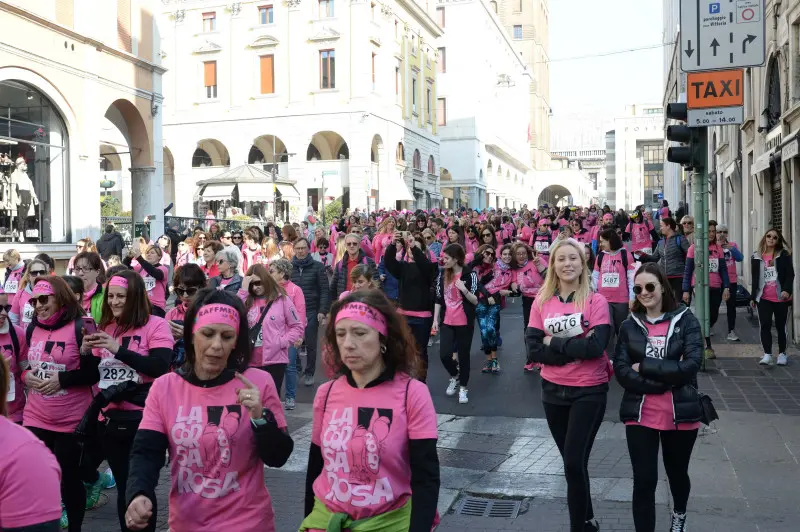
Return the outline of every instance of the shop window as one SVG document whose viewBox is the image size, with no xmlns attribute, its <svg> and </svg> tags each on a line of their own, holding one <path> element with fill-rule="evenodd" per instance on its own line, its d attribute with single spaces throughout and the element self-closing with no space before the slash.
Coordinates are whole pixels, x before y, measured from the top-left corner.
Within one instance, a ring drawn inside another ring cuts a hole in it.
<svg viewBox="0 0 800 532">
<path fill-rule="evenodd" d="M 12 242 L 66 242 L 69 236 L 69 141 L 66 127 L 59 113 L 50 100 L 34 87 L 15 81 L 1 81 L 0 89 L 0 135 L 4 140 L 0 145 L 0 248 L 13 246 Z"/>
</svg>

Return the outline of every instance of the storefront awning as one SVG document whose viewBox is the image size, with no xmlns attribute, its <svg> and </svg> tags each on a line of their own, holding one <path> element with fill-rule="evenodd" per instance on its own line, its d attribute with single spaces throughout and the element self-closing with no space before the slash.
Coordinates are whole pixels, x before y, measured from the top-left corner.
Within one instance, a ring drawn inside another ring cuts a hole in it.
<svg viewBox="0 0 800 532">
<path fill-rule="evenodd" d="M 246 183 L 238 183 L 239 201 L 256 201 L 273 202 L 274 196 L 271 183 L 255 182 L 250 182 Z"/>
<path fill-rule="evenodd" d="M 755 174 L 764 171 L 768 169 L 770 165 L 770 158 L 774 151 L 769 151 L 757 157 L 751 167 L 751 174 Z"/>
<path fill-rule="evenodd" d="M 232 192 L 235 185 L 234 183 L 213 183 L 206 186 L 201 195 L 202 199 L 206 201 L 217 200 L 232 200 Z"/>
<path fill-rule="evenodd" d="M 290 198 L 299 198 L 301 197 L 299 193 L 296 188 L 292 185 L 286 184 L 281 184 L 279 183 L 275 185 L 277 189 L 283 199 Z"/>
<path fill-rule="evenodd" d="M 388 197 L 395 201 L 415 201 L 415 199 L 409 191 L 404 179 L 400 178 L 390 179 L 387 182 L 387 197 Z M 383 189 L 380 193 L 384 194 Z"/>
</svg>

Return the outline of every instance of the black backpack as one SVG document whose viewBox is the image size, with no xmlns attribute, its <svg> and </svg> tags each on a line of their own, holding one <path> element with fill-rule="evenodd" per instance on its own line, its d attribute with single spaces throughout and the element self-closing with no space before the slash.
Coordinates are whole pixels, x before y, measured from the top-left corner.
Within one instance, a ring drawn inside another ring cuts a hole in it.
<svg viewBox="0 0 800 532">
<path fill-rule="evenodd" d="M 74 320 L 75 332 L 75 337 L 78 348 L 80 350 L 82 344 L 83 334 L 83 321 L 79 318 Z M 35 323 L 31 322 L 26 330 L 26 340 L 29 346 L 30 344 L 34 328 L 34 324 Z M 12 334 L 12 340 L 14 337 Z"/>
</svg>

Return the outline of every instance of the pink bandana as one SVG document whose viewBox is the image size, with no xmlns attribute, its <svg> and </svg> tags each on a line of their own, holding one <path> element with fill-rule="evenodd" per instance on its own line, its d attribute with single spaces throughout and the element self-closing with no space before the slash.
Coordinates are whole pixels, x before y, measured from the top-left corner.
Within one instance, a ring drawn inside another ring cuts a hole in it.
<svg viewBox="0 0 800 532">
<path fill-rule="evenodd" d="M 123 277 L 118 275 L 111 278 L 108 284 L 110 288 L 111 286 L 120 287 L 126 290 L 128 289 L 128 281 Z"/>
<path fill-rule="evenodd" d="M 41 295 L 55 295 L 54 290 L 50 282 L 46 281 L 40 281 L 35 284 L 33 291 L 33 297 L 37 297 Z"/>
<path fill-rule="evenodd" d="M 214 324 L 221 324 L 230 326 L 239 334 L 240 317 L 238 311 L 233 307 L 228 305 L 215 303 L 204 306 L 197 313 L 193 327 L 191 332 L 196 333 L 202 327 Z"/>
<path fill-rule="evenodd" d="M 343 319 L 352 319 L 370 327 L 374 328 L 385 337 L 388 336 L 388 329 L 385 317 L 375 308 L 363 303 L 353 302 L 345 305 L 337 314 L 336 323 Z"/>
</svg>

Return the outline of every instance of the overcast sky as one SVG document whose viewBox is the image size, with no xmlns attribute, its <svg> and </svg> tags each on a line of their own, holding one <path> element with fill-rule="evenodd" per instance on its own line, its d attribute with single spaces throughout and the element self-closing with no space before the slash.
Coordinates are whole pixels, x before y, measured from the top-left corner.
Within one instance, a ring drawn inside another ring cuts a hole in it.
<svg viewBox="0 0 800 532">
<path fill-rule="evenodd" d="M 550 63 L 550 95 L 553 114 L 551 125 L 553 150 L 573 148 L 602 148 L 604 130 L 613 128 L 613 118 L 624 113 L 626 103 L 660 103 L 662 99 L 663 48 L 659 48 L 577 60 L 562 61 L 558 59 L 604 53 L 658 44 L 662 42 L 662 0 L 549 0 Z"/>
</svg>

